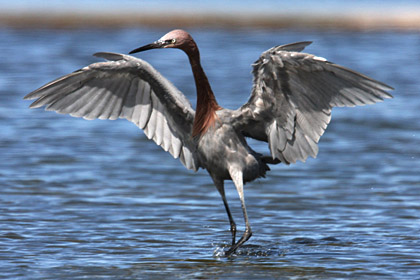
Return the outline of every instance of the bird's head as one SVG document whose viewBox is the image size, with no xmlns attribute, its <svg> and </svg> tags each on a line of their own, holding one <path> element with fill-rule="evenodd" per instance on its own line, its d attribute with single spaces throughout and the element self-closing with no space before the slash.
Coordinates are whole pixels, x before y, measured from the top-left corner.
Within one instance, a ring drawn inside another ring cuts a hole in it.
<svg viewBox="0 0 420 280">
<path fill-rule="evenodd" d="M 169 32 L 162 37 L 158 40 L 152 43 L 143 46 L 133 50 L 128 53 L 131 54 L 148 50 L 152 49 L 169 48 L 177 48 L 182 50 L 188 53 L 192 50 L 196 49 L 196 45 L 193 39 L 189 33 L 183 30 L 177 29 Z"/>
</svg>

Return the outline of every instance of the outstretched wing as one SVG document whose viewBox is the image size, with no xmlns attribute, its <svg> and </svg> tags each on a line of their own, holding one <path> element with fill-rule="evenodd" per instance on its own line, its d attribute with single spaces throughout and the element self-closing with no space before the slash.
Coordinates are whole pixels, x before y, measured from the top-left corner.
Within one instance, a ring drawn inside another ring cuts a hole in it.
<svg viewBox="0 0 420 280">
<path fill-rule="evenodd" d="M 392 97 L 387 91 L 393 89 L 387 85 L 351 70 L 310 54 L 300 53 L 310 42 L 301 42 L 272 48 L 263 53 L 253 65 L 254 82 L 250 100 L 236 112 L 236 127 L 242 131 L 244 135 L 268 142 L 272 157 L 288 164 L 306 160 L 308 156 L 316 157 L 318 150 L 317 143 L 324 132 L 330 120 L 332 107 L 339 106 L 352 106 L 370 104 Z"/>
<path fill-rule="evenodd" d="M 153 140 L 175 158 L 179 158 L 182 163 L 189 169 L 197 170 L 199 166 L 195 156 L 195 147 L 191 135 L 193 121 L 195 113 L 189 102 L 181 92 L 148 63 L 144 61 L 131 56 L 113 53 L 98 53 L 94 55 L 111 61 L 92 64 L 79 70 L 55 80 L 27 95 L 24 99 L 37 99 L 29 106 L 34 109 L 45 105 L 47 110 L 51 110 L 60 113 L 88 119 L 111 119 L 124 118 L 132 122 L 142 129 L 148 138 Z"/>
</svg>

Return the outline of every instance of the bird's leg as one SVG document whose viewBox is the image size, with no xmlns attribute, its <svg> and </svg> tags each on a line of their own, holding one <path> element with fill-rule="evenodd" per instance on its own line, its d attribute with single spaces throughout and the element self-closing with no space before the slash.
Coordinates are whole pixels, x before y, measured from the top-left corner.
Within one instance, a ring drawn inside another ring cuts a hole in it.
<svg viewBox="0 0 420 280">
<path fill-rule="evenodd" d="M 232 215 L 230 211 L 228 203 L 226 199 L 223 180 L 222 180 L 215 178 L 212 177 L 215 185 L 221 196 L 227 213 L 229 219 L 230 225 L 230 229 L 232 236 L 232 247 L 235 243 L 236 235 L 236 224 L 233 219 Z"/>
<path fill-rule="evenodd" d="M 245 231 L 243 235 L 238 242 L 233 245 L 232 246 L 226 253 L 227 257 L 234 253 L 237 249 L 239 247 L 249 239 L 252 235 L 252 233 L 247 214 L 244 197 L 243 186 L 243 176 L 242 172 L 238 169 L 232 168 L 230 168 L 229 172 L 236 188 L 240 198 L 243 214 L 245 222 Z"/>
<path fill-rule="evenodd" d="M 272 156 L 262 156 L 261 158 L 263 162 L 270 164 L 278 164 L 282 162 L 280 160 L 276 158 L 277 159 L 273 159 Z"/>
</svg>

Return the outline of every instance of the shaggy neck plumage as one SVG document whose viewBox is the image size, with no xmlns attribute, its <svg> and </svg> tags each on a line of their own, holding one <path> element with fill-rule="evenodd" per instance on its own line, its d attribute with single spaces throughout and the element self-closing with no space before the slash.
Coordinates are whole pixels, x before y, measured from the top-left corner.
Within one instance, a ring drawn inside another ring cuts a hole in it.
<svg viewBox="0 0 420 280">
<path fill-rule="evenodd" d="M 217 117 L 215 112 L 220 109 L 221 109 L 216 100 L 206 75 L 203 70 L 201 66 L 200 60 L 200 56 L 197 48 L 195 47 L 190 50 L 187 54 L 190 61 L 195 82 L 196 85 L 197 95 L 196 113 L 194 119 L 192 135 L 193 137 L 202 135 L 213 125 Z"/>
</svg>

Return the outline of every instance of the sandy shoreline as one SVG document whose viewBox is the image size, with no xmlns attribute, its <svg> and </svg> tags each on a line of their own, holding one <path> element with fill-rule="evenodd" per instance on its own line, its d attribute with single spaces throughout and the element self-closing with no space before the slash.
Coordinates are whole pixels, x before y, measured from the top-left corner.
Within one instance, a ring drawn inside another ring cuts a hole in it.
<svg viewBox="0 0 420 280">
<path fill-rule="evenodd" d="M 88 28 L 113 28 L 136 27 L 142 26 L 147 27 L 177 27 L 181 28 L 196 27 L 231 28 L 270 28 L 274 29 L 283 28 L 320 29 L 356 30 L 420 30 L 420 11 L 413 11 L 401 14 L 380 14 L 376 13 L 329 15 L 289 14 L 272 14 L 268 15 L 248 14 L 233 14 L 225 13 L 221 15 L 213 13 L 174 13 L 166 14 L 149 12 L 99 13 L 82 12 L 78 13 L 32 13 L 28 12 L 22 13 L 0 13 L 0 27 L 23 28 L 55 28 L 59 29 Z"/>
</svg>

